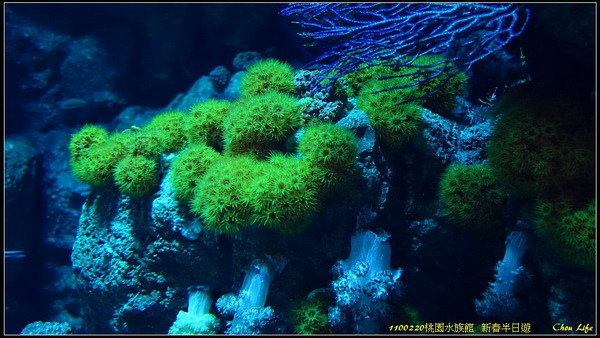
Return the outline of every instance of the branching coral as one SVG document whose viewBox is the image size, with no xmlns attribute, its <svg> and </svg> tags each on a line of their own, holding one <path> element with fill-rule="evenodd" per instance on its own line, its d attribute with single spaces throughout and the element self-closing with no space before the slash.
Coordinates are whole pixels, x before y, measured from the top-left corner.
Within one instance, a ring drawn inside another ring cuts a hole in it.
<svg viewBox="0 0 600 338">
<path fill-rule="evenodd" d="M 511 4 L 450 3 L 444 4 L 422 3 L 401 3 L 397 4 L 383 3 L 350 4 L 344 3 L 307 3 L 303 4 L 292 4 L 282 10 L 281 14 L 293 17 L 304 30 L 300 35 L 326 47 L 327 51 L 306 66 L 319 64 L 321 70 L 311 85 L 315 93 L 324 87 L 331 87 L 336 80 L 348 73 L 359 69 L 381 65 L 393 68 L 412 67 L 415 73 L 428 73 L 427 78 L 434 78 L 443 74 L 454 75 L 461 69 L 465 70 L 478 61 L 498 50 L 523 31 L 529 16 L 528 10 L 523 17 L 518 6 Z M 423 67 L 412 63 L 422 55 L 443 55 L 448 59 L 444 62 Z M 420 82 L 416 81 L 407 85 L 412 87 Z"/>
</svg>

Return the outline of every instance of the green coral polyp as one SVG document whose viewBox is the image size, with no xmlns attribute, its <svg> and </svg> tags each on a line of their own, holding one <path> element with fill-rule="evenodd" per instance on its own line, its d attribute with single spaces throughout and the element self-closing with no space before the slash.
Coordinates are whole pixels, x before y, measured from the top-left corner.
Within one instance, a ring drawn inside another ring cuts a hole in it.
<svg viewBox="0 0 600 338">
<path fill-rule="evenodd" d="M 201 177 L 215 161 L 217 161 L 221 156 L 217 151 L 212 148 L 202 144 L 196 144 L 191 146 L 178 155 L 178 157 L 173 161 L 170 175 L 176 198 L 182 201 L 190 201 L 193 197 L 194 192 Z"/>
<path fill-rule="evenodd" d="M 590 271 L 594 270 L 596 251 L 596 200 L 593 199 L 583 206 L 574 207 L 575 202 L 568 198 L 560 197 L 553 200 L 538 200 L 534 209 L 534 223 L 536 232 L 545 239 L 564 261 L 570 264 L 581 267 Z"/>
<path fill-rule="evenodd" d="M 190 203 L 191 212 L 204 219 L 204 226 L 211 231 L 227 234 L 235 234 L 251 223 L 251 212 L 248 204 L 240 194 L 257 173 L 256 167 L 257 161 L 250 157 L 240 156 L 242 157 L 225 157 L 220 161 L 213 164 L 199 180 L 196 192 Z"/>
<path fill-rule="evenodd" d="M 227 157 L 211 166 L 198 182 L 198 187 L 195 195 L 191 202 L 191 211 L 202 218 L 207 229 L 220 233 L 233 234 L 238 232 L 247 226 L 254 225 L 275 228 L 282 232 L 293 233 L 304 228 L 317 206 L 316 192 L 305 180 L 306 171 L 304 162 L 297 158 L 281 155 L 276 155 L 271 157 L 269 161 L 259 161 L 249 156 L 233 157 Z"/>
<path fill-rule="evenodd" d="M 588 125 L 579 125 L 584 119 L 580 117 L 585 113 L 575 103 L 563 100 L 548 102 L 533 96 L 519 94 L 519 97 L 513 99 L 511 105 L 500 105 L 499 111 L 503 113 L 498 121 L 487 149 L 490 162 L 496 173 L 509 191 L 532 197 L 560 194 L 570 190 L 581 190 L 573 193 L 580 195 L 593 179 L 594 165 L 594 150 L 593 129 Z"/>
<path fill-rule="evenodd" d="M 368 82 L 362 89 L 358 98 L 358 107 L 365 112 L 369 118 L 378 138 L 386 145 L 392 148 L 396 148 L 412 140 L 420 131 L 422 127 L 422 120 L 420 108 L 416 103 L 406 103 L 419 95 L 415 87 L 398 90 L 385 91 L 376 93 L 375 92 L 391 87 L 398 86 L 403 86 L 409 84 L 409 79 L 401 77 L 387 80 L 373 80 Z"/>
<path fill-rule="evenodd" d="M 128 144 L 128 151 L 129 155 L 134 156 L 141 156 L 149 158 L 157 158 L 161 153 L 164 142 L 164 138 L 162 134 L 156 131 L 150 131 L 140 131 L 131 133 L 130 141 Z"/>
<path fill-rule="evenodd" d="M 152 131 L 160 133 L 163 139 L 161 153 L 173 153 L 182 150 L 187 144 L 187 138 L 184 129 L 184 124 L 187 116 L 184 112 L 178 111 L 166 111 L 154 117 L 143 129 L 145 131 Z"/>
<path fill-rule="evenodd" d="M 104 187 L 109 185 L 113 179 L 113 171 L 118 162 L 125 156 L 127 152 L 126 148 L 123 144 L 116 142 L 105 142 L 89 150 L 85 156 L 72 163 L 72 167 L 74 176 L 83 182 L 98 187 Z"/>
<path fill-rule="evenodd" d="M 167 154 L 178 153 L 172 161 L 168 175 L 176 199 L 189 205 L 190 211 L 202 220 L 206 229 L 217 233 L 234 234 L 251 225 L 276 229 L 283 233 L 296 233 L 306 227 L 318 209 L 322 195 L 333 187 L 339 187 L 357 172 L 357 142 L 355 136 L 347 129 L 329 124 L 313 125 L 307 128 L 298 147 L 300 156 L 285 154 L 281 150 L 289 151 L 293 134 L 303 125 L 302 111 L 297 99 L 286 93 L 293 92 L 293 74 L 289 65 L 267 60 L 250 69 L 245 78 L 247 91 L 250 79 L 255 78 L 259 89 L 251 92 L 235 102 L 211 99 L 192 105 L 189 114 L 179 111 L 166 111 L 156 116 L 143 128 L 133 127 L 122 132 L 109 135 L 102 127 L 86 126 L 72 137 L 71 143 L 73 171 L 79 180 L 95 186 L 107 186 L 113 183 L 120 192 L 135 198 L 145 198 L 155 190 L 160 182 L 162 173 L 159 163 L 170 163 Z"/>
<path fill-rule="evenodd" d="M 440 75 L 426 80 L 427 77 L 431 77 L 434 71 L 439 71 L 445 67 L 453 67 L 453 63 L 446 63 L 445 57 L 438 55 L 426 55 L 417 59 L 412 65 L 423 67 L 427 67 L 430 71 L 416 77 L 416 80 L 424 80 L 419 83 L 418 88 L 419 92 L 424 96 L 423 101 L 423 106 L 435 113 L 444 116 L 448 116 L 457 105 L 456 97 L 465 93 L 468 80 L 467 75 L 462 71 L 442 71 Z M 417 71 L 420 69 L 417 68 L 410 71 Z"/>
<path fill-rule="evenodd" d="M 271 92 L 254 96 L 238 101 L 224 120 L 224 145 L 226 155 L 247 154 L 262 157 L 266 156 L 272 147 L 283 140 L 299 127 L 302 121 L 302 117 L 296 98 L 280 93 Z"/>
<path fill-rule="evenodd" d="M 309 335 L 321 333 L 327 333 L 328 329 L 328 319 L 327 310 L 325 302 L 317 298 L 313 299 L 307 299 L 303 300 L 292 309 L 292 319 L 294 323 L 294 332 L 297 334 Z"/>
<path fill-rule="evenodd" d="M 358 150 L 358 146 L 355 135 L 345 128 L 329 124 L 315 124 L 308 127 L 299 142 L 298 147 L 298 151 L 302 157 L 310 166 L 312 173 L 312 180 L 316 180 L 315 185 L 321 185 L 334 186 L 345 181 L 354 175 L 357 169 L 357 163 L 356 158 Z"/>
<path fill-rule="evenodd" d="M 268 162 L 262 164 L 263 170 L 247 187 L 243 194 L 253 211 L 253 223 L 258 225 L 276 228 L 283 232 L 295 232 L 303 228 L 316 209 L 317 203 L 316 192 L 305 178 L 304 162 L 294 157 L 286 157 L 280 156 L 273 158 Z"/>
<path fill-rule="evenodd" d="M 504 193 L 498 185 L 491 168 L 486 165 L 470 165 L 452 164 L 447 169 L 440 181 L 440 196 L 444 215 L 452 221 L 465 227 L 476 234 L 493 233 L 501 228 L 504 209 Z"/>
<path fill-rule="evenodd" d="M 228 113 L 233 104 L 225 100 L 210 99 L 205 101 L 194 104 L 190 109 L 190 111 L 184 122 L 184 131 L 190 143 L 204 143 L 211 146 L 216 146 L 222 141 L 223 133 L 223 121 Z"/>
<path fill-rule="evenodd" d="M 160 177 L 158 169 L 158 164 L 154 161 L 141 156 L 129 156 L 120 161 L 115 168 L 114 173 L 114 180 L 120 192 L 135 198 L 144 198 L 153 190 L 157 187 L 160 181 Z"/>
<path fill-rule="evenodd" d="M 272 91 L 287 94 L 291 94 L 295 91 L 294 80 L 294 75 L 292 67 L 288 64 L 274 59 L 265 59 L 255 63 L 250 67 L 242 78 L 240 91 L 243 96 L 249 96 L 263 94 Z"/>
<path fill-rule="evenodd" d="M 78 132 L 72 135 L 70 141 L 69 145 L 69 149 L 71 156 L 71 160 L 77 160 L 83 156 L 92 148 L 107 141 L 108 137 L 108 132 L 103 128 L 97 126 L 89 125 L 84 125 Z"/>
<path fill-rule="evenodd" d="M 567 249 L 568 255 L 565 256 L 571 261 L 576 264 L 593 270 L 595 260 L 596 248 L 595 236 L 596 230 L 596 215 L 595 198 L 584 208 L 567 214 L 561 219 L 559 232 L 561 241 Z"/>
</svg>

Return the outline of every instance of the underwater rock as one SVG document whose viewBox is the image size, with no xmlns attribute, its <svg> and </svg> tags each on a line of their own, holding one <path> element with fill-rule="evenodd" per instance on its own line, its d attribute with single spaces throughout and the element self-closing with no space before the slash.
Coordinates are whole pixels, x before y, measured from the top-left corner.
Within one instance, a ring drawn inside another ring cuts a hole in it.
<svg viewBox="0 0 600 338">
<path fill-rule="evenodd" d="M 150 121 L 152 117 L 158 114 L 161 110 L 156 109 L 152 109 L 148 107 L 138 106 L 128 106 L 119 114 L 115 118 L 109 125 L 109 129 L 118 131 L 122 131 L 131 128 L 132 126 L 136 126 L 140 127 L 144 125 Z"/>
<path fill-rule="evenodd" d="M 178 94 L 163 110 L 172 110 L 189 111 L 190 107 L 199 102 L 212 98 L 227 100 L 232 101 L 236 99 L 240 96 L 239 90 L 241 77 L 246 72 L 237 72 L 230 78 L 226 87 L 220 92 L 217 91 L 214 86 L 210 76 L 203 76 L 198 79 L 187 92 Z"/>
<path fill-rule="evenodd" d="M 38 143 L 41 151 L 43 176 L 42 181 L 43 186 L 42 195 L 44 199 L 53 202 L 47 204 L 43 214 L 44 241 L 55 249 L 70 250 L 75 240 L 78 222 L 81 212 L 81 207 L 90 191 L 90 187 L 80 182 L 73 177 L 69 163 L 69 153 L 68 146 L 70 135 L 66 130 L 48 132 L 43 135 Z"/>
<path fill-rule="evenodd" d="M 43 276 L 45 283 L 44 292 L 44 296 L 49 302 L 49 313 L 45 319 L 57 322 L 63 322 L 68 324 L 74 332 L 83 332 L 85 323 L 81 315 L 81 310 L 79 294 L 76 288 L 76 283 L 75 278 L 71 264 L 63 265 L 64 263 L 46 262 L 43 268 Z"/>
<path fill-rule="evenodd" d="M 245 71 L 251 66 L 262 58 L 259 52 L 252 51 L 248 51 L 246 52 L 241 52 L 236 55 L 232 63 L 236 70 L 241 70 Z"/>
<path fill-rule="evenodd" d="M 514 321 L 522 314 L 523 310 L 520 299 L 517 296 L 517 292 L 529 278 L 528 273 L 524 266 L 521 264 L 522 258 L 529 246 L 527 235 L 521 231 L 512 231 L 508 236 L 506 240 L 506 249 L 504 257 L 495 267 L 496 273 L 494 282 L 490 282 L 490 286 L 483 294 L 482 300 L 475 300 L 475 307 L 477 312 L 481 317 L 492 318 L 508 321 Z"/>
<path fill-rule="evenodd" d="M 67 124 L 75 124 L 97 120 L 105 117 L 123 104 L 124 100 L 115 88 L 121 73 L 110 60 L 109 52 L 104 48 L 96 37 L 90 35 L 76 38 L 39 25 L 35 21 L 22 16 L 10 8 L 7 12 L 7 55 L 6 59 L 11 81 L 7 81 L 7 92 L 14 98 L 7 110 L 7 125 L 16 130 L 27 128 L 35 130 L 44 130 Z M 18 84 L 18 88 L 11 84 Z"/>
<path fill-rule="evenodd" d="M 177 219 L 182 216 L 163 214 L 177 211 L 153 207 L 151 198 L 138 200 L 123 196 L 111 191 L 93 191 L 84 205 L 77 236 L 73 249 L 72 260 L 75 274 L 82 299 L 84 317 L 89 326 L 89 332 L 136 333 L 146 333 L 167 332 L 187 297 L 187 285 L 204 285 L 217 290 L 229 279 L 229 272 L 225 268 L 230 266 L 227 250 L 220 250 L 215 236 L 203 231 L 197 241 L 191 241 L 156 220 Z M 160 209 L 163 215 L 151 215 Z"/>
<path fill-rule="evenodd" d="M 189 208 L 186 207 L 175 198 L 175 194 L 169 172 L 162 182 L 157 196 L 152 203 L 152 216 L 154 223 L 163 226 L 169 226 L 174 231 L 180 233 L 185 238 L 192 241 L 198 239 L 202 231 L 202 226 L 199 220 L 194 218 L 189 212 Z"/>
<path fill-rule="evenodd" d="M 93 36 L 85 36 L 78 39 L 72 40 L 68 47 L 68 52 L 60 67 L 60 85 L 62 101 L 69 99 L 72 101 L 82 102 L 106 109 L 122 105 L 124 101 L 117 92 L 115 88 L 119 78 L 119 73 L 114 64 L 109 61 L 110 56 L 107 50 L 103 48 L 99 39 Z M 82 107 L 81 102 L 77 106 Z"/>
<path fill-rule="evenodd" d="M 235 101 L 241 96 L 240 91 L 241 85 L 241 81 L 242 77 L 245 73 L 244 71 L 240 71 L 233 74 L 230 79 L 225 89 L 221 92 L 216 95 L 215 98 L 230 101 Z"/>
<path fill-rule="evenodd" d="M 209 76 L 202 76 L 197 80 L 187 92 L 178 94 L 165 108 L 164 110 L 171 110 L 188 111 L 191 106 L 198 102 L 204 101 L 208 99 L 216 96 L 217 92 L 213 86 L 212 82 Z"/>
<path fill-rule="evenodd" d="M 226 87 L 231 77 L 231 73 L 226 67 L 222 66 L 217 66 L 208 74 L 214 87 L 218 92 L 222 92 Z"/>
<path fill-rule="evenodd" d="M 475 120 L 476 122 L 471 125 L 464 125 L 443 117 L 426 109 L 422 109 L 422 115 L 425 126 L 423 133 L 428 144 L 431 148 L 436 156 L 445 163 L 458 162 L 464 165 L 478 164 L 483 162 L 485 158 L 484 153 L 486 143 L 490 138 L 494 130 L 492 119 Z"/>
<path fill-rule="evenodd" d="M 35 238 L 30 235 L 34 230 L 38 220 L 39 214 L 37 191 L 39 187 L 39 166 L 40 158 L 39 153 L 32 142 L 24 137 L 10 137 L 5 140 L 5 204 L 6 216 L 5 223 L 7 250 L 29 250 Z"/>
<path fill-rule="evenodd" d="M 346 116 L 335 124 L 352 130 L 358 138 L 358 155 L 357 157 L 364 187 L 358 197 L 360 208 L 357 229 L 368 227 L 380 211 L 384 209 L 390 188 L 390 183 L 392 172 L 387 162 L 380 149 L 375 136 L 375 132 L 365 112 L 355 108 L 348 112 Z"/>
<path fill-rule="evenodd" d="M 345 108 L 345 103 L 332 96 L 331 93 L 324 91 L 313 93 L 309 91 L 309 86 L 317 72 L 312 70 L 300 70 L 294 73 L 294 85 L 302 97 L 299 102 L 299 103 L 303 105 L 303 111 L 304 119 L 308 121 L 315 120 L 329 122 L 336 122 L 341 116 Z"/>
<path fill-rule="evenodd" d="M 549 294 L 547 298 L 547 303 L 548 313 L 553 323 L 564 323 L 568 324 L 577 323 L 591 323 L 595 322 L 594 314 L 595 310 L 594 279 L 580 274 L 570 272 L 560 275 L 566 277 L 560 277 L 554 284 L 550 286 Z"/>
<path fill-rule="evenodd" d="M 22 335 L 65 335 L 72 334 L 72 329 L 67 323 L 59 322 L 49 322 L 37 321 L 27 325 L 20 333 Z"/>
</svg>

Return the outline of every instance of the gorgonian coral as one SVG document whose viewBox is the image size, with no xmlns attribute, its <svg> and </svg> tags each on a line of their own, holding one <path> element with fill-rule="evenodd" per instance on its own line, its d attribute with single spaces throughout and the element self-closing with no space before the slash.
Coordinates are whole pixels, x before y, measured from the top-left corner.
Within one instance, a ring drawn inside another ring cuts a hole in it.
<svg viewBox="0 0 600 338">
<path fill-rule="evenodd" d="M 299 3 L 287 6 L 280 13 L 294 18 L 294 22 L 300 24 L 303 30 L 300 34 L 314 44 L 328 48 L 325 52 L 311 62 L 307 66 L 319 64 L 320 70 L 310 86 L 314 92 L 330 87 L 339 78 L 358 69 L 381 65 L 397 69 L 401 67 L 413 67 L 416 73 L 427 74 L 421 81 L 435 78 L 443 74 L 455 75 L 499 49 L 522 32 L 529 17 L 528 10 L 523 16 L 519 7 L 513 4 L 492 3 L 488 4 L 476 3 Z M 442 62 L 425 66 L 414 64 L 415 60 L 424 55 L 441 55 L 447 57 Z M 418 85 L 418 81 L 409 85 Z"/>
</svg>

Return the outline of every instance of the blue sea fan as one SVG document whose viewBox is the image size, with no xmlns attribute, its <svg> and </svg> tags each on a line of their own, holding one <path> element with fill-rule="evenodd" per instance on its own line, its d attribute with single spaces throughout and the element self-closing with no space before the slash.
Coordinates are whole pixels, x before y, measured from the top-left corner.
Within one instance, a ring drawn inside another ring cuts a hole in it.
<svg viewBox="0 0 600 338">
<path fill-rule="evenodd" d="M 403 87 L 392 87 L 384 90 L 398 89 L 416 85 L 421 82 L 434 78 L 445 72 L 457 73 L 469 69 L 472 64 L 498 50 L 515 37 L 521 34 L 529 18 L 529 11 L 513 4 L 443 3 L 300 3 L 289 5 L 279 13 L 294 18 L 294 23 L 300 24 L 302 28 L 300 35 L 318 46 L 326 48 L 325 52 L 305 66 L 319 65 L 319 72 L 310 85 L 311 93 L 327 90 L 341 77 L 357 70 L 378 65 L 388 66 L 397 69 L 401 67 L 412 67 L 416 72 L 408 72 L 398 76 L 409 76 L 424 74 L 419 81 Z M 414 61 L 423 55 L 444 55 L 446 60 L 441 68 L 440 63 L 424 66 L 412 65 Z"/>
</svg>

